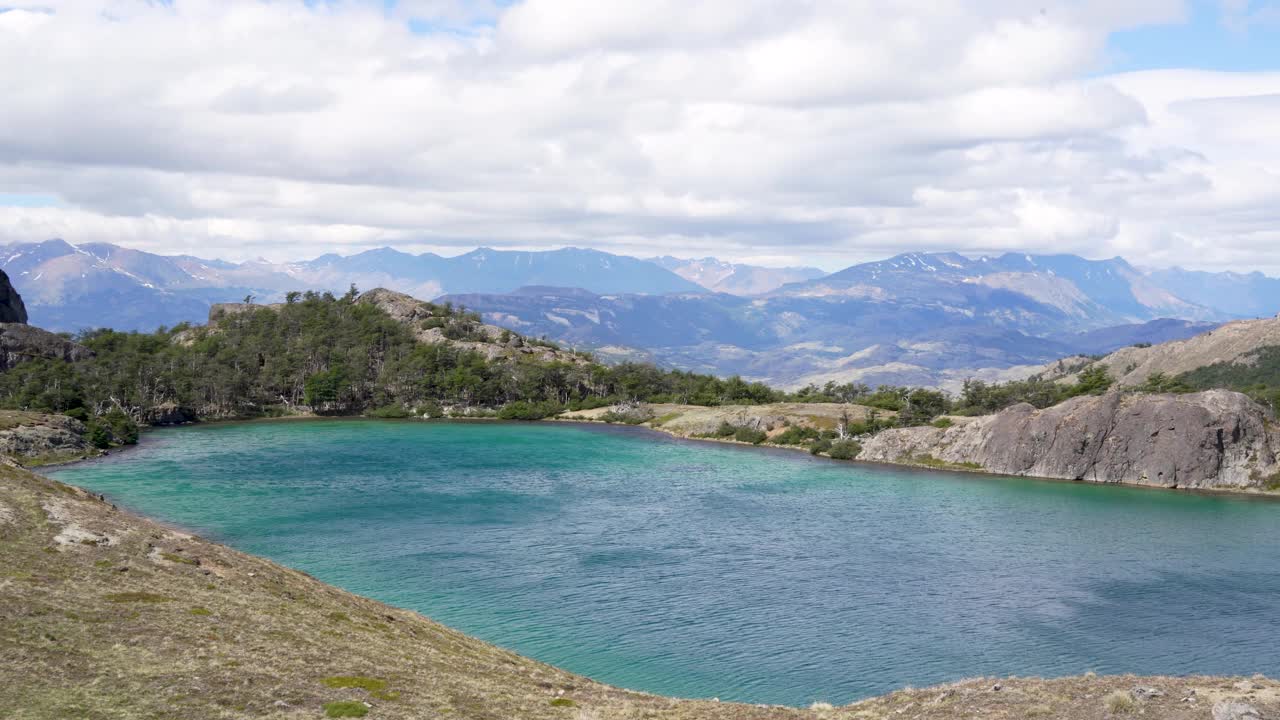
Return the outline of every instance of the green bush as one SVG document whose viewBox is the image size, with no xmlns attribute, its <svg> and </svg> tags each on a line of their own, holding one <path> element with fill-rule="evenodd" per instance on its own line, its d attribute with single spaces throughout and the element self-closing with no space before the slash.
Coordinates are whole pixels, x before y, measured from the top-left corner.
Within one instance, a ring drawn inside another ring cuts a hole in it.
<svg viewBox="0 0 1280 720">
<path fill-rule="evenodd" d="M 771 444 L 786 445 L 803 445 L 820 437 L 820 432 L 814 428 L 798 426 L 790 426 L 780 434 L 768 440 Z"/>
<path fill-rule="evenodd" d="M 434 419 L 444 417 L 444 410 L 438 403 L 432 402 L 427 402 L 415 408 L 415 413 L 419 416 Z"/>
<path fill-rule="evenodd" d="M 410 417 L 410 412 L 400 405 L 386 405 L 381 407 L 367 411 L 366 414 L 369 417 L 385 419 L 401 419 Z"/>
<path fill-rule="evenodd" d="M 733 438 L 739 442 L 754 444 L 759 444 L 765 441 L 768 437 L 765 431 L 753 428 L 745 427 L 738 427 L 733 434 Z"/>
<path fill-rule="evenodd" d="M 832 440 L 825 438 L 821 438 L 811 444 L 809 449 L 811 454 L 816 455 L 821 455 L 829 452 L 833 444 Z"/>
<path fill-rule="evenodd" d="M 944 417 L 938 419 L 931 423 L 934 428 L 945 429 L 952 427 L 955 423 L 949 418 Z"/>
<path fill-rule="evenodd" d="M 504 420 L 535 421 L 559 414 L 565 410 L 562 404 L 548 401 L 539 402 L 521 401 L 505 404 L 499 411 L 497 417 Z"/>
<path fill-rule="evenodd" d="M 831 458 L 841 460 L 853 460 L 861 453 L 862 449 L 861 445 L 856 441 L 850 439 L 834 441 L 827 453 Z"/>
<path fill-rule="evenodd" d="M 725 438 L 733 437 L 738 429 L 737 426 L 731 424 L 723 420 L 719 427 L 714 432 L 709 435 L 710 437 Z"/>
<path fill-rule="evenodd" d="M 76 407 L 67 410 L 62 414 L 82 422 L 87 422 L 89 419 L 89 412 L 83 407 Z"/>
<path fill-rule="evenodd" d="M 111 447 L 113 437 L 110 428 L 105 422 L 98 418 L 92 418 L 87 425 L 87 432 L 86 439 L 92 447 L 99 449 L 105 449 Z"/>
</svg>

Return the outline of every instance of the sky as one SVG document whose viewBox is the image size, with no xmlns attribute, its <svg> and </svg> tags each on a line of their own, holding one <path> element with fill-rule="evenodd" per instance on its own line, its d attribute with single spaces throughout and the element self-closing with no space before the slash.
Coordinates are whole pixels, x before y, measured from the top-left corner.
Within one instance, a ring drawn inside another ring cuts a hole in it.
<svg viewBox="0 0 1280 720">
<path fill-rule="evenodd" d="M 154 252 L 285 260 L 385 246 L 453 255 L 480 246 L 532 249 L 578 246 L 640 256 L 666 254 L 830 269 L 906 251 L 1067 252 L 1095 258 L 1122 256 L 1139 265 L 1280 272 L 1280 0 L 1017 0 L 342 0 L 0 0 L 0 241 L 112 242 Z"/>
</svg>

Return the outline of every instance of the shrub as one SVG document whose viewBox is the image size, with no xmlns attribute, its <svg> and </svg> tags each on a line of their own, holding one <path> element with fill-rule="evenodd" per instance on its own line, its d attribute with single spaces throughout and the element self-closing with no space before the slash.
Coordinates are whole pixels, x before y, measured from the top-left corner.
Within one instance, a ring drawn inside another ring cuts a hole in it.
<svg viewBox="0 0 1280 720">
<path fill-rule="evenodd" d="M 802 445 L 810 441 L 818 439 L 820 435 L 819 431 L 813 428 L 798 426 L 790 426 L 780 434 L 769 440 L 770 443 L 781 445 Z"/>
<path fill-rule="evenodd" d="M 814 455 L 820 455 L 829 452 L 833 444 L 831 440 L 826 438 L 822 438 L 814 442 L 810 447 L 810 453 Z"/>
<path fill-rule="evenodd" d="M 722 421 L 719 427 L 712 434 L 713 437 L 724 438 L 733 437 L 736 433 L 738 428 L 726 421 Z"/>
<path fill-rule="evenodd" d="M 833 443 L 827 453 L 831 458 L 841 460 L 854 460 L 861 452 L 863 447 L 856 441 L 848 439 L 837 441 Z"/>
<path fill-rule="evenodd" d="M 444 417 L 444 409 L 438 404 L 433 402 L 429 402 L 415 408 L 415 413 L 420 416 L 434 419 Z"/>
<path fill-rule="evenodd" d="M 739 427 L 734 430 L 733 437 L 736 441 L 753 444 L 759 444 L 763 442 L 768 438 L 767 433 L 762 430 L 746 427 Z"/>
<path fill-rule="evenodd" d="M 954 422 L 949 418 L 944 417 L 936 420 L 931 425 L 936 428 L 943 429 L 949 428 L 953 426 Z"/>
<path fill-rule="evenodd" d="M 1129 693 L 1117 690 L 1112 692 L 1105 696 L 1104 701 L 1106 707 L 1109 712 L 1113 714 L 1123 714 L 1131 712 L 1136 708 L 1137 703 Z"/>
<path fill-rule="evenodd" d="M 333 718 L 356 718 L 365 717 L 369 711 L 369 707 L 360 702 L 350 701 L 338 701 L 324 704 L 324 708 L 326 717 Z"/>
<path fill-rule="evenodd" d="M 534 421 L 543 419 L 558 414 L 564 410 L 563 406 L 558 403 L 548 401 L 540 402 L 518 401 L 503 406 L 497 415 L 499 419 L 507 420 Z"/>
<path fill-rule="evenodd" d="M 111 447 L 112 435 L 110 429 L 104 422 L 97 418 L 90 420 L 87 426 L 87 433 L 86 438 L 90 445 L 98 449 L 105 449 Z"/>
<path fill-rule="evenodd" d="M 76 407 L 67 410 L 62 414 L 82 422 L 87 422 L 89 418 L 89 415 L 86 409 L 82 407 Z"/>
<path fill-rule="evenodd" d="M 109 427 L 115 444 L 122 445 L 131 445 L 137 443 L 139 435 L 139 428 L 132 418 L 117 407 L 108 412 L 103 418 Z"/>
<path fill-rule="evenodd" d="M 384 406 L 370 410 L 365 414 L 370 417 L 385 419 L 401 419 L 410 417 L 410 413 L 402 405 L 393 405 Z"/>
</svg>

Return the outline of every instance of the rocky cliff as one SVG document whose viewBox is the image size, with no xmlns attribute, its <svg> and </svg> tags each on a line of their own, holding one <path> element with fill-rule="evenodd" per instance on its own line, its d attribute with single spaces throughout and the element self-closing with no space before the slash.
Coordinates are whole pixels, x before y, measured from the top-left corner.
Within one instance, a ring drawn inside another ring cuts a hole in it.
<svg viewBox="0 0 1280 720">
<path fill-rule="evenodd" d="M 57 460 L 83 456 L 94 452 L 85 438 L 86 428 L 82 422 L 67 416 L 20 411 L 0 410 L 0 456 L 10 456 L 24 462 L 35 460 Z"/>
<path fill-rule="evenodd" d="M 20 296 L 12 285 L 6 273 L 0 269 L 0 323 L 26 323 L 28 319 L 26 308 Z"/>
<path fill-rule="evenodd" d="M 4 272 L 0 269 L 0 373 L 30 359 L 37 358 L 60 359 L 71 361 L 86 359 L 92 355 L 89 350 L 60 336 L 26 324 L 27 314 L 24 303 Z"/>
<path fill-rule="evenodd" d="M 25 361 L 36 358 L 60 359 L 68 361 L 78 361 L 92 357 L 92 352 L 86 348 L 65 338 L 33 326 L 19 323 L 0 323 L 0 372 L 6 371 Z"/>
<path fill-rule="evenodd" d="M 1187 395 L 1153 395 L 1115 392 L 1102 396 L 1080 397 L 1041 411 L 1025 403 L 983 418 L 963 419 L 950 428 L 920 427 L 887 430 L 866 441 L 858 459 L 883 462 L 978 467 L 988 472 L 1050 478 L 1182 488 L 1261 488 L 1280 481 L 1280 431 L 1266 410 L 1239 393 L 1217 390 Z"/>
</svg>

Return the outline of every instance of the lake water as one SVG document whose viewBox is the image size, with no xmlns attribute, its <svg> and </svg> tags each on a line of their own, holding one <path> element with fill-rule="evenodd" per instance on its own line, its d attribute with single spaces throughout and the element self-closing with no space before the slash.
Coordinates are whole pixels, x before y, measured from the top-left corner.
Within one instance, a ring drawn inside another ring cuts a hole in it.
<svg viewBox="0 0 1280 720">
<path fill-rule="evenodd" d="M 51 473 L 142 512 L 291 566 L 346 589 L 417 611 L 478 637 L 608 683 L 664 694 L 786 704 L 841 703 L 891 690 L 981 675 L 1057 675 L 1085 673 L 1276 674 L 1280 656 L 1280 504 L 1243 498 L 891 469 L 813 459 L 803 454 L 678 441 L 635 429 L 538 424 L 317 421 L 209 426 L 149 432 L 139 449 Z"/>
</svg>

